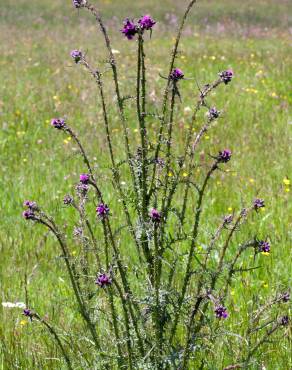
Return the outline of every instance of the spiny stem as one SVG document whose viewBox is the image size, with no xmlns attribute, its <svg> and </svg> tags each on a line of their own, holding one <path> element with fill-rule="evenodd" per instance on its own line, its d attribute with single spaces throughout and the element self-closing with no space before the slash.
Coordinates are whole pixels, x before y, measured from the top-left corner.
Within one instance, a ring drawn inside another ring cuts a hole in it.
<svg viewBox="0 0 292 370">
<path fill-rule="evenodd" d="M 132 163 L 132 153 L 131 155 L 129 140 L 127 124 L 124 111 L 123 100 L 120 93 L 119 81 L 116 63 L 112 49 L 111 44 L 106 28 L 98 11 L 95 7 L 89 4 L 86 4 L 85 7 L 94 15 L 102 33 L 103 34 L 106 46 L 109 56 L 109 61 L 113 74 L 114 83 L 115 87 L 115 91 L 117 99 L 119 113 L 122 124 L 124 136 L 125 148 L 126 153 L 131 175 L 134 188 L 136 188 L 136 181 L 133 164 Z"/>
<path fill-rule="evenodd" d="M 157 165 L 157 160 L 159 156 L 161 145 L 162 137 L 166 120 L 167 108 L 167 104 L 169 89 L 171 82 L 171 73 L 174 67 L 175 61 L 178 51 L 178 49 L 183 29 L 184 29 L 185 23 L 189 14 L 189 13 L 196 2 L 196 0 L 192 0 L 187 7 L 182 19 L 177 35 L 174 46 L 170 63 L 167 83 L 164 92 L 162 107 L 162 115 L 161 122 L 157 138 L 157 142 L 154 159 L 155 157 L 150 190 L 149 194 L 152 194 L 152 190 L 155 182 L 156 171 Z"/>
<path fill-rule="evenodd" d="M 101 73 L 97 70 L 93 70 L 93 69 L 83 56 L 82 63 L 94 78 L 96 80 L 99 90 L 102 104 L 104 123 L 109 151 L 113 169 L 113 178 L 119 192 L 122 202 L 128 226 L 136 245 L 139 258 L 141 258 L 140 255 L 139 243 L 132 223 L 131 218 L 126 201 L 124 193 L 121 186 L 119 169 L 116 165 L 112 146 L 111 137 L 109 127 L 109 123 L 103 88 L 103 86 L 101 77 Z"/>
<path fill-rule="evenodd" d="M 184 279 L 181 294 L 179 298 L 178 305 L 175 316 L 173 325 L 171 330 L 170 337 L 170 344 L 173 341 L 177 326 L 180 314 L 181 309 L 185 296 L 190 279 L 191 275 L 190 273 L 191 269 L 196 242 L 197 237 L 199 229 L 200 219 L 201 214 L 202 210 L 202 203 L 206 187 L 209 180 L 213 172 L 217 169 L 218 161 L 216 160 L 208 172 L 202 187 L 199 193 L 199 196 L 197 204 L 195 217 L 195 221 L 192 233 L 192 239 L 188 257 L 187 265 Z"/>
<path fill-rule="evenodd" d="M 63 253 L 65 262 L 69 276 L 79 307 L 79 308 L 84 320 L 85 320 L 92 335 L 95 344 L 98 350 L 101 350 L 101 348 L 97 335 L 95 328 L 90 318 L 81 295 L 75 279 L 76 273 L 75 268 L 71 265 L 69 261 L 70 255 L 67 246 L 63 240 L 61 236 L 60 231 L 56 229 L 48 223 L 41 219 L 37 219 L 37 221 L 49 228 L 56 237 L 60 245 L 61 249 Z"/>
</svg>

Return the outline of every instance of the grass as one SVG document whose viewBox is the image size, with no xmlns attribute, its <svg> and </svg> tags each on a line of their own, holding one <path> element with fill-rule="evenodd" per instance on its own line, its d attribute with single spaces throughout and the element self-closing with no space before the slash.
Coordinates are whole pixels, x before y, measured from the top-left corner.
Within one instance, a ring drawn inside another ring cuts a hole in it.
<svg viewBox="0 0 292 370">
<path fill-rule="evenodd" d="M 78 174 L 85 170 L 74 146 L 67 138 L 52 131 L 49 122 L 51 117 L 66 115 L 83 140 L 98 173 L 103 170 L 105 174 L 102 178 L 106 188 L 110 172 L 107 166 L 104 134 L 101 125 L 101 114 L 95 87 L 83 70 L 73 67 L 68 55 L 71 49 L 78 48 L 87 51 L 89 59 L 100 64 L 104 59 L 102 42 L 90 17 L 72 10 L 69 2 L 43 0 L 39 1 L 9 0 L 1 10 L 0 38 L 2 46 L 0 64 L 0 135 L 1 165 L 0 194 L 2 213 L 0 236 L 1 270 L 1 301 L 24 301 L 24 275 L 28 275 L 28 286 L 30 305 L 49 318 L 60 331 L 64 330 L 74 341 L 78 368 L 87 368 L 79 358 L 78 342 L 86 347 L 85 338 L 74 338 L 80 327 L 80 319 L 74 310 L 74 302 L 55 241 L 40 228 L 29 226 L 21 219 L 22 201 L 27 198 L 36 200 L 70 230 L 73 216 L 62 208 L 62 198 L 77 180 Z M 237 280 L 229 303 L 234 313 L 228 322 L 230 332 L 244 329 L 238 319 L 247 317 L 251 298 L 255 296 L 262 302 L 269 295 L 291 285 L 291 228 L 292 220 L 291 189 L 282 182 L 285 177 L 291 177 L 291 147 L 292 116 L 288 106 L 292 104 L 291 87 L 291 57 L 288 28 L 292 26 L 289 14 L 292 5 L 287 1 L 248 1 L 238 4 L 236 0 L 211 1 L 199 3 L 192 16 L 180 49 L 179 64 L 187 76 L 194 77 L 202 84 L 215 80 L 218 71 L 231 66 L 237 75 L 232 85 L 221 89 L 208 100 L 224 110 L 224 117 L 205 139 L 201 147 L 202 153 L 216 153 L 222 146 L 229 147 L 234 153 L 230 173 L 219 174 L 213 179 L 204 216 L 207 222 L 200 241 L 202 246 L 216 227 L 221 216 L 251 202 L 257 193 L 266 200 L 267 206 L 260 222 L 253 220 L 244 230 L 245 236 L 253 236 L 256 232 L 263 237 L 269 235 L 273 251 L 268 257 L 260 256 L 260 269 Z M 182 12 L 181 2 L 167 0 L 163 6 L 158 2 L 141 0 L 134 7 L 130 1 L 119 2 L 103 0 L 98 3 L 107 18 L 114 41 L 114 48 L 121 52 L 117 55 L 126 94 L 133 92 L 135 77 L 135 43 L 127 43 L 118 32 L 123 17 L 130 15 L 138 16 L 146 9 L 162 23 L 149 41 L 148 62 L 150 92 L 158 98 L 152 102 L 154 109 L 163 90 L 158 72 L 165 74 L 167 70 L 166 60 L 170 53 L 174 31 L 165 18 L 165 13 Z M 56 369 L 65 368 L 58 351 L 47 332 L 37 324 L 32 325 L 21 317 L 19 310 L 1 308 L 0 332 L 3 369 Z M 269 370 L 291 369 L 291 344 L 286 331 L 284 342 L 270 344 L 258 356 L 253 369 L 260 369 L 261 363 Z M 185 81 L 182 90 L 182 109 L 192 105 L 197 93 L 193 81 Z M 111 115 L 116 147 L 122 161 L 124 157 L 116 111 L 112 107 Z M 228 350 L 217 350 L 212 357 L 217 369 L 233 362 Z M 176 140 L 178 145 L 188 123 L 188 112 L 177 116 Z M 133 138 L 137 137 L 135 117 L 129 116 L 129 125 Z M 114 202 L 114 194 L 109 191 L 107 195 L 109 204 Z M 229 337 L 231 347 L 235 349 L 236 339 Z M 248 265 L 251 256 L 246 254 L 244 264 Z M 205 157 L 201 154 L 202 166 Z"/>
</svg>

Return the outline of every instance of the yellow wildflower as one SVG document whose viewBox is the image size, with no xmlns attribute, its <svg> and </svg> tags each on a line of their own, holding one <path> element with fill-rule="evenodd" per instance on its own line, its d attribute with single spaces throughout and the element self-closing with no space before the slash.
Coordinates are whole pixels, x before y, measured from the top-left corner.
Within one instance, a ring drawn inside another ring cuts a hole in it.
<svg viewBox="0 0 292 370">
<path fill-rule="evenodd" d="M 283 180 L 283 184 L 287 186 L 290 186 L 291 184 L 291 182 L 286 176 Z"/>
</svg>

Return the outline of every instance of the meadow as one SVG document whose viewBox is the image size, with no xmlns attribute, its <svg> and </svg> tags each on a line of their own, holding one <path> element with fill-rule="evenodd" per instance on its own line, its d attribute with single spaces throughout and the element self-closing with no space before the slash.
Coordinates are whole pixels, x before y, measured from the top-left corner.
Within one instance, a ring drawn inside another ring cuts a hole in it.
<svg viewBox="0 0 292 370">
<path fill-rule="evenodd" d="M 66 338 L 70 355 L 75 355 L 75 369 L 87 368 L 78 364 L 79 358 L 85 356 L 88 338 L 78 336 L 83 325 L 74 307 L 75 303 L 55 240 L 42 228 L 27 224 L 21 215 L 25 198 L 36 200 L 67 230 L 73 230 L 74 213 L 64 208 L 62 202 L 64 195 L 71 191 L 80 174 L 86 170 L 75 145 L 69 136 L 54 133 L 50 123 L 52 117 L 66 116 L 82 140 L 97 173 L 102 173 L 101 181 L 107 192 L 107 201 L 119 209 L 109 178 L 111 173 L 107 158 L 105 135 L 101 126 L 102 114 L 96 86 L 82 69 L 75 66 L 69 56 L 72 49 L 82 49 L 93 63 L 103 65 L 105 58 L 105 47 L 93 19 L 87 14 L 74 10 L 69 0 L 8 0 L 0 10 L 0 35 L 1 45 L 0 68 L 0 155 L 1 161 L 0 194 L 2 215 L 0 233 L 1 268 L 0 272 L 1 302 L 24 302 L 28 296 L 30 305 L 50 321 Z M 181 113 L 176 119 L 174 142 L 179 146 L 188 126 L 190 111 L 198 93 L 195 79 L 200 86 L 211 81 L 224 69 L 233 68 L 235 75 L 231 85 L 212 93 L 211 99 L 223 112 L 223 116 L 204 138 L 199 151 L 202 168 L 209 153 L 217 153 L 223 146 L 232 149 L 233 157 L 227 172 L 218 173 L 212 180 L 204 210 L 205 227 L 199 241 L 202 250 L 221 216 L 240 209 L 257 197 L 265 199 L 266 206 L 259 219 L 253 219 L 242 229 L 245 235 L 251 237 L 256 233 L 271 241 L 271 254 L 258 256 L 258 269 L 238 276 L 228 301 L 232 314 L 228 319 L 227 335 L 220 348 L 214 348 L 203 369 L 222 369 L 232 363 L 237 354 L 233 352 L 234 332 L 245 329 L 241 325 L 248 316 L 252 298 L 264 302 L 267 297 L 291 287 L 292 206 L 291 202 L 292 186 L 292 135 L 291 92 L 292 60 L 291 56 L 292 4 L 285 0 L 240 1 L 236 0 L 198 1 L 191 14 L 180 45 L 177 64 L 191 80 L 185 81 L 181 90 Z M 121 77 L 121 87 L 126 95 L 132 95 L 135 81 L 136 46 L 122 37 L 120 31 L 124 17 L 137 17 L 149 13 L 158 21 L 151 39 L 146 40 L 149 99 L 154 109 L 159 106 L 164 84 L 159 75 L 167 75 L 168 62 L 178 21 L 187 2 L 143 0 L 135 2 L 102 0 L 96 2 L 102 12 L 112 38 Z M 2 369 L 62 369 L 66 367 L 58 348 L 43 326 L 24 317 L 20 309 L 0 306 L 0 348 Z M 281 341 L 272 340 L 258 353 L 250 369 L 287 370 L 292 368 L 291 328 L 287 327 L 280 332 Z M 114 146 L 120 160 L 124 160 L 124 149 L 121 139 L 121 129 L 116 110 L 109 102 Z M 129 133 L 134 142 L 139 140 L 135 117 L 128 114 Z M 243 265 L 247 267 L 255 255 L 246 253 Z M 120 216 L 117 212 L 112 218 L 118 226 Z M 110 72 L 103 66 L 104 75 L 110 79 Z M 105 85 L 106 93 L 111 94 L 111 85 Z M 78 248 L 72 239 L 72 254 Z M 156 130 L 154 122 L 150 128 Z M 199 166 L 197 176 L 201 176 Z M 127 178 L 124 185 L 127 190 Z"/>
</svg>

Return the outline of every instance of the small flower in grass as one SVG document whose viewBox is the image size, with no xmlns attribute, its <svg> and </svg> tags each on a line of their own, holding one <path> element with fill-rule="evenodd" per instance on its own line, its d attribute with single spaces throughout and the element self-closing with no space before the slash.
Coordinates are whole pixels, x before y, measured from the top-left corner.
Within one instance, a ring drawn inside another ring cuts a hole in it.
<svg viewBox="0 0 292 370">
<path fill-rule="evenodd" d="M 65 195 L 65 198 L 64 196 L 63 201 L 64 205 L 71 205 L 73 202 L 73 197 L 70 195 Z"/>
<path fill-rule="evenodd" d="M 280 318 L 280 325 L 285 326 L 287 326 L 289 323 L 289 317 L 286 315 Z"/>
<path fill-rule="evenodd" d="M 283 184 L 288 187 L 292 184 L 291 183 L 290 179 L 286 176 L 283 180 Z"/>
<path fill-rule="evenodd" d="M 27 317 L 32 318 L 33 314 L 31 310 L 27 308 L 26 307 L 23 311 L 23 315 Z"/>
<path fill-rule="evenodd" d="M 83 58 L 83 55 L 81 51 L 79 50 L 72 50 L 70 54 L 72 58 L 75 62 L 76 64 L 80 62 Z"/>
<path fill-rule="evenodd" d="M 103 219 L 106 218 L 109 214 L 110 210 L 108 206 L 105 204 L 101 203 L 97 206 L 96 211 L 96 212 L 99 218 Z"/>
<path fill-rule="evenodd" d="M 231 151 L 228 149 L 224 149 L 224 150 L 219 152 L 219 154 L 217 158 L 220 163 L 228 163 L 226 162 L 230 161 L 231 157 Z"/>
<path fill-rule="evenodd" d="M 55 118 L 51 120 L 51 125 L 57 129 L 61 129 L 65 128 L 65 123 L 66 125 L 65 119 L 61 118 Z"/>
<path fill-rule="evenodd" d="M 259 247 L 260 252 L 265 253 L 269 253 L 270 251 L 270 246 L 269 242 L 265 241 L 259 241 L 258 245 Z"/>
<path fill-rule="evenodd" d="M 151 30 L 152 28 L 156 23 L 151 17 L 150 15 L 144 15 L 143 17 L 139 19 L 138 23 L 140 26 L 142 30 Z"/>
<path fill-rule="evenodd" d="M 110 276 L 104 273 L 103 274 L 99 274 L 95 282 L 96 284 L 102 288 L 106 288 L 104 287 L 108 286 L 112 284 L 112 280 Z"/>
<path fill-rule="evenodd" d="M 23 203 L 24 208 L 25 207 L 27 207 L 27 209 L 22 213 L 23 217 L 27 220 L 31 219 L 35 219 L 35 211 L 38 211 L 38 207 L 36 202 L 27 200 Z"/>
<path fill-rule="evenodd" d="M 213 107 L 209 109 L 208 115 L 209 119 L 217 119 L 219 117 L 220 113 L 220 111 L 219 111 L 214 107 Z"/>
<path fill-rule="evenodd" d="M 155 223 L 159 223 L 161 220 L 161 214 L 158 210 L 153 208 L 150 212 L 149 217 L 150 215 L 151 220 Z"/>
<path fill-rule="evenodd" d="M 233 215 L 231 214 L 224 217 L 224 224 L 230 224 L 233 220 Z"/>
<path fill-rule="evenodd" d="M 184 74 L 182 70 L 178 68 L 176 68 L 171 72 L 170 77 L 171 80 L 176 82 L 184 78 Z"/>
<path fill-rule="evenodd" d="M 86 0 L 73 0 L 72 2 L 74 7 L 76 8 L 80 8 L 84 6 L 86 4 Z"/>
<path fill-rule="evenodd" d="M 23 216 L 26 220 L 33 219 L 35 218 L 35 213 L 30 209 L 25 210 L 22 214 Z"/>
<path fill-rule="evenodd" d="M 230 82 L 231 82 L 232 78 L 233 78 L 234 74 L 232 69 L 229 69 L 219 73 L 219 75 L 222 80 L 226 85 Z"/>
<path fill-rule="evenodd" d="M 38 207 L 36 202 L 27 200 L 25 202 L 24 200 L 23 206 L 28 208 L 29 210 L 34 211 L 38 210 Z"/>
<path fill-rule="evenodd" d="M 289 302 L 290 298 L 290 296 L 289 292 L 284 292 L 281 297 L 282 301 L 285 303 Z"/>
<path fill-rule="evenodd" d="M 134 22 L 129 19 L 126 19 L 124 22 L 123 29 L 121 31 L 127 38 L 128 40 L 132 40 L 137 33 L 138 32 L 137 27 L 134 23 Z"/>
<path fill-rule="evenodd" d="M 84 197 L 86 196 L 89 189 L 89 185 L 84 183 L 80 183 L 76 185 L 76 190 L 79 196 Z"/>
<path fill-rule="evenodd" d="M 218 305 L 220 306 L 216 306 L 214 311 L 217 318 L 222 319 L 226 319 L 228 317 L 228 313 L 226 308 L 224 306 Z"/>
<path fill-rule="evenodd" d="M 254 200 L 253 205 L 255 210 L 257 211 L 261 208 L 264 208 L 265 206 L 264 200 L 262 199 L 261 199 L 258 198 Z"/>
<path fill-rule="evenodd" d="M 80 177 L 80 182 L 84 184 L 88 184 L 90 177 L 90 175 L 88 174 L 81 174 Z"/>
<path fill-rule="evenodd" d="M 73 234 L 73 236 L 77 238 L 81 238 L 83 235 L 83 229 L 80 227 L 74 227 Z"/>
<path fill-rule="evenodd" d="M 163 168 L 165 165 L 165 161 L 161 158 L 157 158 L 155 161 L 156 164 L 161 168 Z"/>
</svg>

